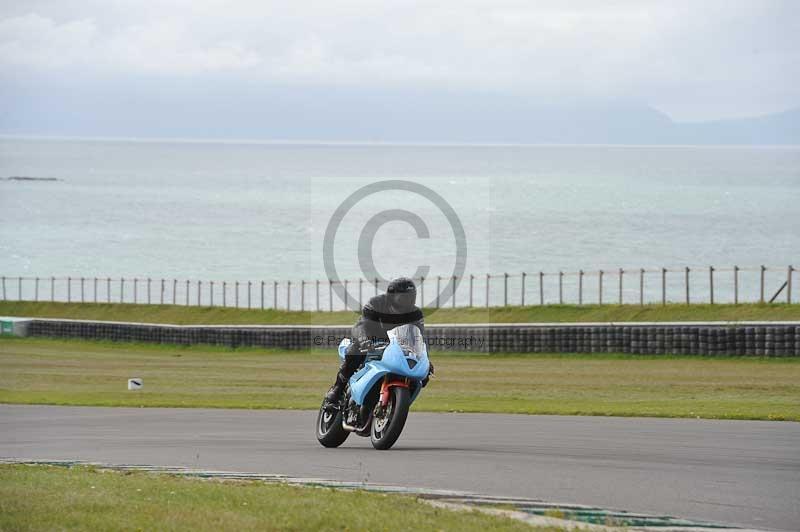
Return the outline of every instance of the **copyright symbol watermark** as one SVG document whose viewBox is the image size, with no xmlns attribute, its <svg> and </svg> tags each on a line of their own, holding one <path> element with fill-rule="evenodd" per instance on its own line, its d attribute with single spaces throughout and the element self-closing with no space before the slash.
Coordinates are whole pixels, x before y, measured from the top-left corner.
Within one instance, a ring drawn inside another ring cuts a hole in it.
<svg viewBox="0 0 800 532">
<path fill-rule="evenodd" d="M 465 270 L 467 257 L 466 235 L 460 219 L 451 205 L 439 194 L 430 188 L 415 182 L 404 180 L 384 180 L 366 185 L 349 195 L 336 209 L 328 222 L 324 235 L 323 248 L 323 259 L 326 275 L 332 283 L 333 294 L 351 310 L 360 311 L 359 306 L 362 302 L 347 290 L 336 268 L 334 255 L 337 233 L 343 220 L 352 209 L 358 205 L 361 210 L 375 211 L 375 204 L 370 204 L 364 200 L 378 193 L 401 191 L 419 196 L 434 205 L 441 213 L 449 224 L 455 242 L 455 258 L 452 272 L 447 276 L 441 276 L 446 282 L 435 296 L 441 307 L 452 298 Z M 364 279 L 385 284 L 389 280 L 378 272 L 373 255 L 374 242 L 381 227 L 390 222 L 401 222 L 410 226 L 415 232 L 418 239 L 426 239 L 431 237 L 431 229 L 419 214 L 400 208 L 388 208 L 377 212 L 369 218 L 362 228 L 358 237 L 358 265 Z M 431 268 L 429 263 L 421 264 L 404 264 L 404 276 L 413 278 L 416 282 L 429 277 Z M 393 258 L 400 263 L 404 258 L 398 249 L 398 256 Z M 434 227 L 435 233 L 440 234 L 446 230 L 440 227 Z M 421 307 L 424 302 L 418 301 Z"/>
</svg>

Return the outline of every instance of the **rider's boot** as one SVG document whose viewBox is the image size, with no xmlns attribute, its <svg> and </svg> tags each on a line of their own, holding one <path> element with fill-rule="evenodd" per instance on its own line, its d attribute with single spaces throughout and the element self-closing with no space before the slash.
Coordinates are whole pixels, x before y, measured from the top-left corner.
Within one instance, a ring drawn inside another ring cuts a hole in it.
<svg viewBox="0 0 800 532">
<path fill-rule="evenodd" d="M 340 370 L 337 374 L 335 383 L 330 388 L 325 397 L 325 401 L 330 405 L 336 405 L 341 401 L 347 380 L 347 379 Z"/>
<path fill-rule="evenodd" d="M 352 375 L 354 374 L 358 367 L 364 360 L 365 356 L 359 354 L 359 342 L 353 342 L 348 348 L 346 355 L 339 368 L 335 382 L 326 395 L 325 400 L 326 404 L 333 406 L 338 404 L 342 399 L 346 385 Z"/>
</svg>

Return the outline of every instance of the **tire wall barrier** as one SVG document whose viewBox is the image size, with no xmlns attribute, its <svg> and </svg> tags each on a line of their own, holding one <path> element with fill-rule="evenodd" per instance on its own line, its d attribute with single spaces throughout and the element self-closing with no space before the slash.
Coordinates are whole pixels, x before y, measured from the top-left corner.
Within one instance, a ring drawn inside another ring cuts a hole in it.
<svg viewBox="0 0 800 532">
<path fill-rule="evenodd" d="M 445 351 L 535 353 L 610 353 L 783 356 L 800 356 L 800 323 L 765 323 L 727 323 L 591 324 L 444 325 L 430 325 L 425 329 L 430 352 Z M 335 349 L 342 337 L 349 335 L 350 328 L 338 326 L 186 326 L 128 323 L 30 319 L 26 332 L 27 336 L 176 344 L 188 345 L 201 344 L 234 347 L 246 346 L 294 350 L 303 349 Z"/>
</svg>

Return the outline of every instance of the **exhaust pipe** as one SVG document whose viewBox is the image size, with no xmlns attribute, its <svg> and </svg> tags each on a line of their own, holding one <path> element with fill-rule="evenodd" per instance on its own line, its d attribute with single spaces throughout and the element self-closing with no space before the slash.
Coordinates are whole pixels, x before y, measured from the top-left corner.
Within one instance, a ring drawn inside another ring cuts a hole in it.
<svg viewBox="0 0 800 532">
<path fill-rule="evenodd" d="M 361 433 L 367 430 L 370 426 L 372 422 L 372 417 L 373 416 L 369 415 L 366 422 L 363 427 L 359 427 L 353 426 L 348 424 L 343 417 L 342 424 L 342 428 L 347 431 L 352 432 Z"/>
</svg>

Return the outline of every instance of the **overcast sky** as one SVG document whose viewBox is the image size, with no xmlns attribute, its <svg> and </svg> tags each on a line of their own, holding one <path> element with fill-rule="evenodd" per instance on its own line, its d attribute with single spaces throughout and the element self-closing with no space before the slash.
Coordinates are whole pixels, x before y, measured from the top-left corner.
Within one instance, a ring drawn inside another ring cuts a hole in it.
<svg viewBox="0 0 800 532">
<path fill-rule="evenodd" d="M 24 120 L 23 112 L 35 113 L 36 100 L 25 100 L 33 90 L 61 93 L 68 87 L 71 99 L 94 98 L 91 87 L 107 87 L 144 101 L 169 87 L 225 87 L 224 91 L 210 91 L 206 99 L 196 96 L 187 105 L 214 106 L 217 99 L 236 100 L 237 86 L 252 91 L 288 86 L 299 92 L 333 88 L 379 98 L 385 91 L 482 92 L 499 95 L 510 101 L 520 99 L 566 105 L 576 102 L 621 101 L 650 106 L 681 122 L 759 115 L 800 106 L 800 2 L 711 0 L 648 2 L 644 0 L 567 2 L 441 0 L 437 2 L 341 1 L 120 0 L 48 1 L 0 2 L 0 81 L 9 88 L 2 95 L 6 108 L 31 106 L 31 111 L 16 110 L 15 120 Z"/>
</svg>

